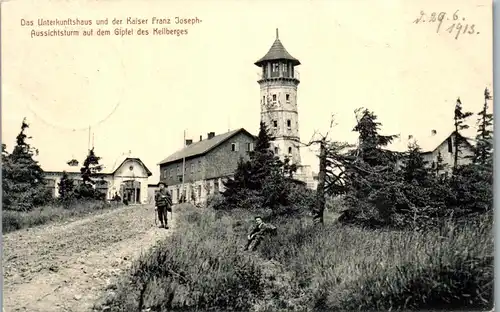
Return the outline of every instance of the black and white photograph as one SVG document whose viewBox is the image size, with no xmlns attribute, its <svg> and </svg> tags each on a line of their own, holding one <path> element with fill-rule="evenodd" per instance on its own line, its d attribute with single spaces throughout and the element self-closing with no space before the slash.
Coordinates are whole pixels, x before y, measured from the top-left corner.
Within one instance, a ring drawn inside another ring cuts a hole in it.
<svg viewBox="0 0 500 312">
<path fill-rule="evenodd" d="M 494 233 L 493 170 L 494 156 L 493 1 L 367 0 L 298 0 L 294 1 L 180 0 L 49 1 L 13 0 L 1 2 L 2 284 L 3 312 L 148 312 L 243 311 L 254 312 L 387 311 L 494 311 Z"/>
</svg>

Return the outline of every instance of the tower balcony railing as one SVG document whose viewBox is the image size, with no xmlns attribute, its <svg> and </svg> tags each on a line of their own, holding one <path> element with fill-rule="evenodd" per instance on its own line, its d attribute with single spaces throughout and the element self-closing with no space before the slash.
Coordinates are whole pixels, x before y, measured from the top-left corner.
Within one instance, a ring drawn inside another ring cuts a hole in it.
<svg viewBox="0 0 500 312">
<path fill-rule="evenodd" d="M 258 78 L 258 80 L 269 79 L 278 78 L 282 78 L 295 79 L 299 81 L 300 81 L 300 73 L 297 69 L 292 72 L 281 72 L 283 71 L 275 72 L 268 72 L 264 73 L 261 71 L 256 72 L 256 74 Z"/>
</svg>

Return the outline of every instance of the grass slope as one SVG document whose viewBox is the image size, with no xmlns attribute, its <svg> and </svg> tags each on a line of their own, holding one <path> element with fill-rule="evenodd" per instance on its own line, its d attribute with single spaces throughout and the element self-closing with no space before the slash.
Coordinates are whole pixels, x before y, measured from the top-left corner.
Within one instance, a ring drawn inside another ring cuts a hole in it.
<svg viewBox="0 0 500 312">
<path fill-rule="evenodd" d="M 138 260 L 115 287 L 112 296 L 108 296 L 103 304 L 107 311 L 136 311 L 143 308 L 152 311 L 352 311 L 394 310 L 491 309 L 493 294 L 493 243 L 492 220 L 485 218 L 464 226 L 457 227 L 449 225 L 439 231 L 429 233 L 376 231 L 330 224 L 318 228 L 313 227 L 307 218 L 295 219 L 278 218 L 270 221 L 279 227 L 279 236 L 261 246 L 258 252 L 252 253 L 241 251 L 253 215 L 244 211 L 234 211 L 229 214 L 220 214 L 208 209 L 198 209 L 185 205 L 176 209 L 178 216 L 176 229 L 173 235 Z"/>
</svg>

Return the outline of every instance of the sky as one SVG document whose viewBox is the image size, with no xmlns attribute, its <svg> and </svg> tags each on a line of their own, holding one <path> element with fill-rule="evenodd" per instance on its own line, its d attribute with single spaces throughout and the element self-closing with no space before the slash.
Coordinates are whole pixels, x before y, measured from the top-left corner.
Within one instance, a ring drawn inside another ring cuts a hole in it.
<svg viewBox="0 0 500 312">
<path fill-rule="evenodd" d="M 431 130 L 448 131 L 451 127 L 456 98 L 460 97 L 465 109 L 476 112 L 482 108 L 484 88 L 492 88 L 492 1 L 330 0 L 262 1 L 211 0 L 131 1 L 16 1 L 3 2 L 1 14 L 2 140 L 11 151 L 24 116 L 30 125 L 31 144 L 39 150 L 38 160 L 44 170 L 62 170 L 68 160 L 75 158 L 81 161 L 85 158 L 90 140 L 105 164 L 112 163 L 124 153 L 139 157 L 153 173 L 150 184 L 159 180 L 159 162 L 183 146 L 183 132 L 195 141 L 213 131 L 217 134 L 242 127 L 257 135 L 260 118 L 260 95 L 257 81 L 259 69 L 253 63 L 266 54 L 275 39 L 277 27 L 280 40 L 290 54 L 301 61 L 298 94 L 299 123 L 301 140 L 306 143 L 314 133 L 327 133 L 331 114 L 335 114 L 336 126 L 329 131 L 332 140 L 354 142 L 355 108 L 364 107 L 376 112 L 385 134 L 412 134 L 416 137 L 428 134 Z M 171 18 L 173 23 L 175 16 L 202 19 L 201 23 L 194 25 L 168 25 L 164 27 L 188 29 L 188 34 L 181 36 L 143 35 L 123 36 L 31 37 L 31 30 L 65 29 L 63 26 L 36 26 L 38 19 L 89 19 L 94 21 L 93 26 L 67 26 L 73 30 L 131 28 L 152 30 L 153 25 L 111 25 L 112 19 L 141 18 Z M 436 23 L 413 23 L 422 10 L 429 16 L 434 12 L 445 12 L 446 16 L 438 33 Z M 463 27 L 474 24 L 475 34 L 462 34 L 455 40 L 456 30 L 450 33 L 445 30 L 454 23 L 453 14 L 457 11 Z M 317 172 L 318 163 L 315 149 L 302 149 L 302 162 Z M 95 20 L 109 18 L 109 26 L 96 26 Z M 21 19 L 34 21 L 35 26 L 21 26 Z"/>
</svg>

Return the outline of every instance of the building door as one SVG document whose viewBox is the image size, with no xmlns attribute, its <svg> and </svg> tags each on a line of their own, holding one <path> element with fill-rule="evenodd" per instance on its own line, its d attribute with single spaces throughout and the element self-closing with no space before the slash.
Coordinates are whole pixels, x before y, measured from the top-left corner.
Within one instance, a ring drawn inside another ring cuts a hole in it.
<svg viewBox="0 0 500 312">
<path fill-rule="evenodd" d="M 141 182 L 134 180 L 127 180 L 129 181 L 124 181 L 121 186 L 121 188 L 123 195 L 123 199 L 128 201 L 129 204 L 141 204 L 140 197 Z"/>
</svg>

